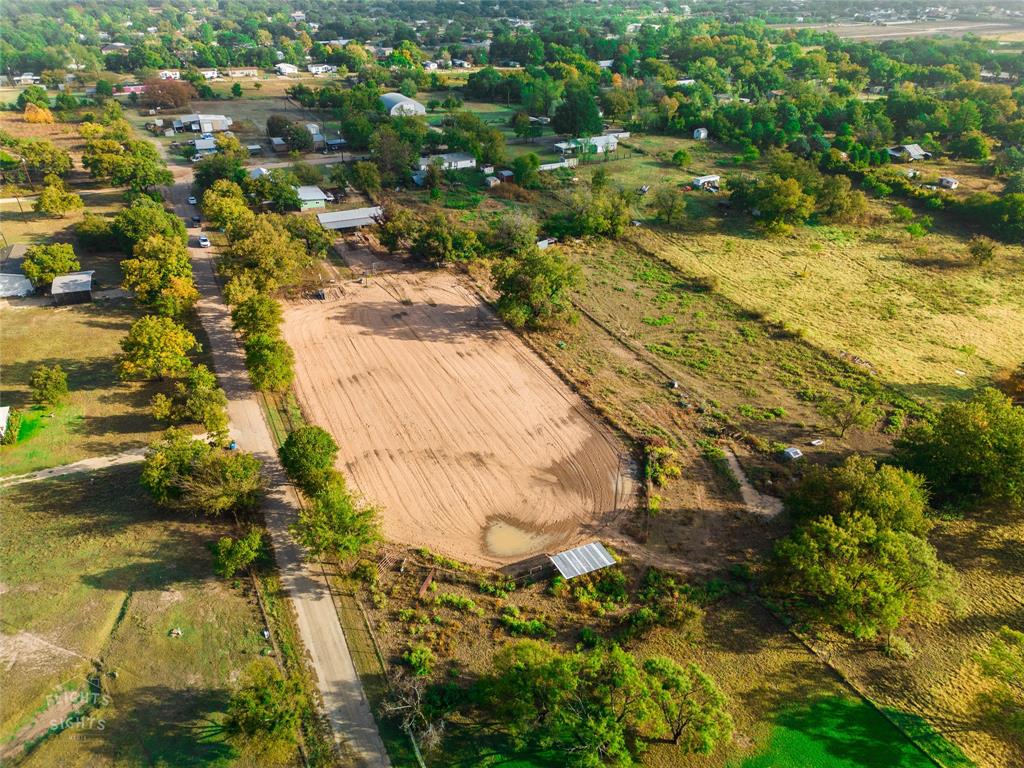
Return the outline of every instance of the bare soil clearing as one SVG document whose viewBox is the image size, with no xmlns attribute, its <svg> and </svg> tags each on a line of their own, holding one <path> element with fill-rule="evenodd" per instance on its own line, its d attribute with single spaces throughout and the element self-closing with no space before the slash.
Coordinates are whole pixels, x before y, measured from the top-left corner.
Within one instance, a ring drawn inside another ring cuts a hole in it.
<svg viewBox="0 0 1024 768">
<path fill-rule="evenodd" d="M 297 354 L 297 395 L 310 420 L 327 428 L 341 445 L 339 464 L 361 493 L 380 507 L 387 539 L 429 548 L 476 564 L 506 564 L 595 536 L 632 502 L 631 464 L 623 446 L 535 354 L 452 275 L 443 271 L 395 270 L 343 285 L 326 300 L 291 304 L 285 311 L 285 337 Z M 366 251 L 350 251 L 345 256 L 358 272 L 374 266 Z"/>
</svg>

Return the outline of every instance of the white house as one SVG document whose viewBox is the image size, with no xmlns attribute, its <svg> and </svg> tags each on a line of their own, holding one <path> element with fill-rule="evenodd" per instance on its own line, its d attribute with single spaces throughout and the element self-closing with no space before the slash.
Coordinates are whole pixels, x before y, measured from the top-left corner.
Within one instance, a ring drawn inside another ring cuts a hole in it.
<svg viewBox="0 0 1024 768">
<path fill-rule="evenodd" d="M 260 72 L 258 68 L 237 68 L 228 70 L 228 76 L 231 78 L 246 78 L 248 77 L 252 78 L 259 77 Z"/>
<path fill-rule="evenodd" d="M 306 20 L 306 14 L 302 11 L 294 11 L 289 15 L 293 22 L 298 22 Z"/>
<path fill-rule="evenodd" d="M 258 167 L 248 170 L 248 177 L 253 180 L 261 178 L 270 174 L 269 170 L 263 167 Z"/>
<path fill-rule="evenodd" d="M 618 138 L 629 138 L 628 132 L 613 134 L 608 134 L 586 138 L 576 139 L 555 143 L 555 147 L 562 155 L 584 151 L 596 153 L 607 153 L 617 150 Z"/>
<path fill-rule="evenodd" d="M 220 74 L 218 68 L 210 68 L 206 69 L 199 69 L 201 75 L 207 80 L 212 80 L 220 78 Z"/>
<path fill-rule="evenodd" d="M 708 129 L 703 127 L 699 127 L 693 131 L 693 139 L 701 141 L 708 139 Z"/>
<path fill-rule="evenodd" d="M 477 164 L 476 158 L 471 154 L 463 152 L 437 154 L 426 157 L 421 157 L 418 162 L 418 168 L 422 171 L 427 170 L 431 165 L 440 164 L 443 170 L 454 170 L 472 168 L 476 168 Z"/>
<path fill-rule="evenodd" d="M 688 88 L 693 86 L 696 84 L 696 80 L 692 78 L 683 78 L 675 81 L 675 85 L 682 88 Z"/>
<path fill-rule="evenodd" d="M 610 69 L 614 63 L 614 59 L 609 59 L 607 60 L 598 60 L 597 65 L 602 69 Z"/>
<path fill-rule="evenodd" d="M 197 139 L 193 142 L 196 152 L 196 156 L 200 157 L 209 155 L 216 154 L 217 150 L 215 139 Z"/>
<path fill-rule="evenodd" d="M 389 116 L 401 116 L 422 115 L 426 115 L 426 109 L 423 104 L 400 93 L 394 92 L 391 92 L 380 95 L 380 100 Z"/>
<path fill-rule="evenodd" d="M 29 85 L 38 84 L 42 81 L 40 77 L 31 72 L 26 72 L 14 78 L 15 84 L 22 85 Z"/>
<path fill-rule="evenodd" d="M 438 70 L 438 66 L 437 62 L 428 60 L 423 62 L 422 66 L 423 66 L 424 70 L 429 71 L 434 71 Z"/>
<path fill-rule="evenodd" d="M 181 77 L 180 70 L 174 69 L 167 69 L 165 70 L 160 70 L 158 73 L 159 78 L 162 80 L 180 80 Z"/>
<path fill-rule="evenodd" d="M 309 64 L 306 70 L 315 75 L 319 75 L 323 74 L 336 73 L 338 69 L 336 65 L 326 64 Z"/>
<path fill-rule="evenodd" d="M 274 70 L 280 75 L 293 75 L 298 73 L 298 67 L 292 64 L 281 62 L 275 65 Z"/>
</svg>

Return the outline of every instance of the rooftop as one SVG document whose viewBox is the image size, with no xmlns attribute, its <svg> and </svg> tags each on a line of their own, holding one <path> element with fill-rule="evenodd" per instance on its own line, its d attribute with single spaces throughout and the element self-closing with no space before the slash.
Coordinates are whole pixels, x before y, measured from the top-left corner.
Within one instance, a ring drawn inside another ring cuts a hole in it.
<svg viewBox="0 0 1024 768">
<path fill-rule="evenodd" d="M 327 198 L 323 190 L 316 186 L 300 186 L 296 188 L 296 190 L 298 196 L 301 201 L 325 201 Z"/>
<path fill-rule="evenodd" d="M 51 294 L 56 295 L 91 290 L 93 270 L 70 273 L 54 278 L 51 287 Z"/>
<path fill-rule="evenodd" d="M 564 578 L 569 579 L 613 565 L 617 562 L 600 542 L 592 542 L 548 557 Z"/>
</svg>

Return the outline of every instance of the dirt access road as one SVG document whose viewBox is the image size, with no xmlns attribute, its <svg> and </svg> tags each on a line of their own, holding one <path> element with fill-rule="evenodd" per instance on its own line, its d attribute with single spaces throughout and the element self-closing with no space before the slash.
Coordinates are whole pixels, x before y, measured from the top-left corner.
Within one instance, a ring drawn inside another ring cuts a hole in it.
<svg viewBox="0 0 1024 768">
<path fill-rule="evenodd" d="M 229 312 L 221 297 L 213 268 L 212 250 L 190 246 L 195 282 L 201 297 L 197 305 L 198 315 L 208 336 L 218 381 L 227 394 L 231 436 L 240 448 L 256 455 L 262 462 L 269 489 L 263 510 L 266 526 L 271 538 L 278 572 L 293 607 L 300 635 L 316 677 L 324 708 L 339 748 L 369 768 L 386 768 L 391 765 L 353 663 L 325 577 L 308 565 L 288 530 L 299 510 L 299 501 L 276 455 L 276 447 L 249 379 L 240 347 L 232 330 Z M 195 209 L 187 203 L 192 175 L 176 168 L 177 184 L 165 193 L 187 223 Z M 190 245 L 196 245 L 199 229 L 189 229 Z"/>
<path fill-rule="evenodd" d="M 406 268 L 389 261 L 386 271 L 330 289 L 327 301 L 308 299 L 285 306 L 284 336 L 296 353 L 296 390 L 305 414 L 332 433 L 340 446 L 339 466 L 368 500 L 381 508 L 385 538 L 482 565 L 502 565 L 597 537 L 632 501 L 633 479 L 627 451 L 585 404 L 456 277 L 447 271 Z M 356 272 L 373 268 L 373 258 L 366 250 L 348 250 L 344 255 Z"/>
</svg>

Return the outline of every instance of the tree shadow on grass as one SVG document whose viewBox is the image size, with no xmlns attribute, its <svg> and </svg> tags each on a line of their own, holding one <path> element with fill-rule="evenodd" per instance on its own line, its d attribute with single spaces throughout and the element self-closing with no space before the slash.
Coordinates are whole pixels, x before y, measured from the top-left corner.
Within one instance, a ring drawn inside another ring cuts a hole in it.
<svg viewBox="0 0 1024 768">
<path fill-rule="evenodd" d="M 227 690 L 177 688 L 150 686 L 110 693 L 111 707 L 97 710 L 95 717 L 108 716 L 103 729 L 83 729 L 77 732 L 89 752 L 106 761 L 118 761 L 126 764 L 181 768 L 187 766 L 228 766 L 238 757 L 235 748 L 225 740 L 214 716 L 226 710 L 229 698 Z"/>
</svg>

